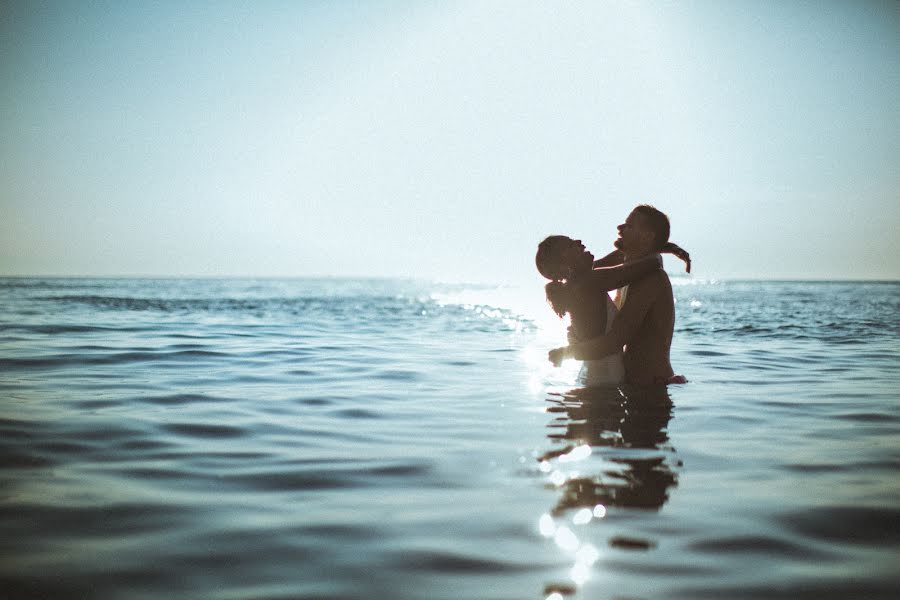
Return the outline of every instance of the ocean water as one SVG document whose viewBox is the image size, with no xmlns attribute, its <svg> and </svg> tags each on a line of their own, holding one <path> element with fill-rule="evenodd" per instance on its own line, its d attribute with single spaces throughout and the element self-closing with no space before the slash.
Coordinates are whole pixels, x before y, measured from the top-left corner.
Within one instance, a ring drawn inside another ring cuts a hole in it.
<svg viewBox="0 0 900 600">
<path fill-rule="evenodd" d="M 556 370 L 545 361 L 546 351 L 564 340 L 564 327 L 542 302 L 542 285 L 495 288 L 384 280 L 272 280 L 0 279 L 0 598 L 459 599 L 898 598 L 900 583 L 900 283 L 707 282 L 676 279 L 677 315 L 672 365 L 691 382 L 664 390 L 578 390 L 573 387 L 577 363 Z"/>
</svg>

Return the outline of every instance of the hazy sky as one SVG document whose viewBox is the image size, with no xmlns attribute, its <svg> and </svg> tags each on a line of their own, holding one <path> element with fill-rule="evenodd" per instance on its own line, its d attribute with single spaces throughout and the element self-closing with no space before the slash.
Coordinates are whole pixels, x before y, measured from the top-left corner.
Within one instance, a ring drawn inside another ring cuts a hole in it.
<svg viewBox="0 0 900 600">
<path fill-rule="evenodd" d="M 535 244 L 551 232 L 578 236 L 599 253 L 610 249 L 616 227 L 636 203 L 653 202 L 673 219 L 672 238 L 692 252 L 697 277 L 900 278 L 900 2 L 827 1 L 665 2 L 35 2 L 0 3 L 0 274 L 121 275 L 405 276 L 500 282 L 532 279 Z"/>
</svg>

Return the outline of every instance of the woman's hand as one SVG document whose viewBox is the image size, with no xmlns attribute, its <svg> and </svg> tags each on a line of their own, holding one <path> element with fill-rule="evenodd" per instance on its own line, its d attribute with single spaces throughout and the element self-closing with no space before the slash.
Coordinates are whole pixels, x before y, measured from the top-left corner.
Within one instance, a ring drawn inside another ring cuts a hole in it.
<svg viewBox="0 0 900 600">
<path fill-rule="evenodd" d="M 559 367 L 564 359 L 567 358 L 566 353 L 567 347 L 560 347 L 549 351 L 548 358 L 555 367 Z"/>
<path fill-rule="evenodd" d="M 680 259 L 685 263 L 686 270 L 687 274 L 691 272 L 691 259 L 688 252 L 673 242 L 667 242 L 661 251 L 664 253 L 669 253 Z"/>
</svg>

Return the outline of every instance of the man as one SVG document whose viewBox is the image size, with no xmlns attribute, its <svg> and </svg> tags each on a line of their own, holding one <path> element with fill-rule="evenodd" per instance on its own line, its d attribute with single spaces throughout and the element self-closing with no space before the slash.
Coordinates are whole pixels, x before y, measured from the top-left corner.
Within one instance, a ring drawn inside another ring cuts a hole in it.
<svg viewBox="0 0 900 600">
<path fill-rule="evenodd" d="M 637 385 L 685 383 L 687 379 L 674 375 L 669 356 L 674 326 L 674 302 L 671 285 L 667 273 L 658 270 L 620 290 L 620 309 L 608 334 L 550 351 L 549 358 L 555 364 L 568 357 L 583 360 L 597 360 L 624 349 L 624 363 L 627 383 Z M 667 216 L 652 206 L 640 205 L 631 212 L 625 222 L 618 226 L 619 237 L 614 244 L 628 262 L 659 252 L 667 245 L 670 227 Z M 686 261 L 689 269 L 689 257 Z"/>
</svg>

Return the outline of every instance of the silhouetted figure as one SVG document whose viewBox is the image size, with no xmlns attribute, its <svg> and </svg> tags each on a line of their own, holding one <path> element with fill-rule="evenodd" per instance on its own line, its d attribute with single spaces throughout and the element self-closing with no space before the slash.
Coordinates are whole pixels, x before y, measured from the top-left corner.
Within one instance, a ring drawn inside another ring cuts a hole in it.
<svg viewBox="0 0 900 600">
<path fill-rule="evenodd" d="M 548 301 L 559 316 L 569 315 L 571 324 L 569 331 L 570 342 L 588 341 L 609 332 L 618 310 L 609 297 L 608 292 L 645 278 L 663 267 L 659 253 L 649 253 L 622 264 L 614 265 L 616 258 L 621 262 L 625 255 L 617 251 L 597 261 L 580 240 L 558 235 L 548 237 L 539 244 L 535 260 L 539 273 L 552 281 L 545 286 Z M 625 381 L 625 369 L 620 350 L 598 359 L 585 361 L 580 378 L 581 386 L 615 385 Z M 673 244 L 667 244 L 661 250 L 687 256 L 685 252 Z M 610 266 L 597 266 L 607 262 Z"/>
<path fill-rule="evenodd" d="M 618 295 L 619 312 L 607 333 L 586 341 L 582 339 L 570 340 L 570 345 L 549 351 L 549 360 L 558 365 L 565 357 L 583 360 L 600 360 L 624 351 L 625 380 L 630 384 L 641 385 L 685 383 L 687 379 L 675 375 L 670 363 L 669 354 L 674 326 L 674 302 L 670 280 L 661 268 L 621 289 Z M 669 246 L 669 221 L 664 213 L 648 205 L 640 205 L 631 212 L 625 222 L 618 226 L 619 236 L 615 243 L 627 264 L 644 259 L 664 250 Z M 690 271 L 690 256 L 682 250 L 681 256 Z"/>
</svg>

